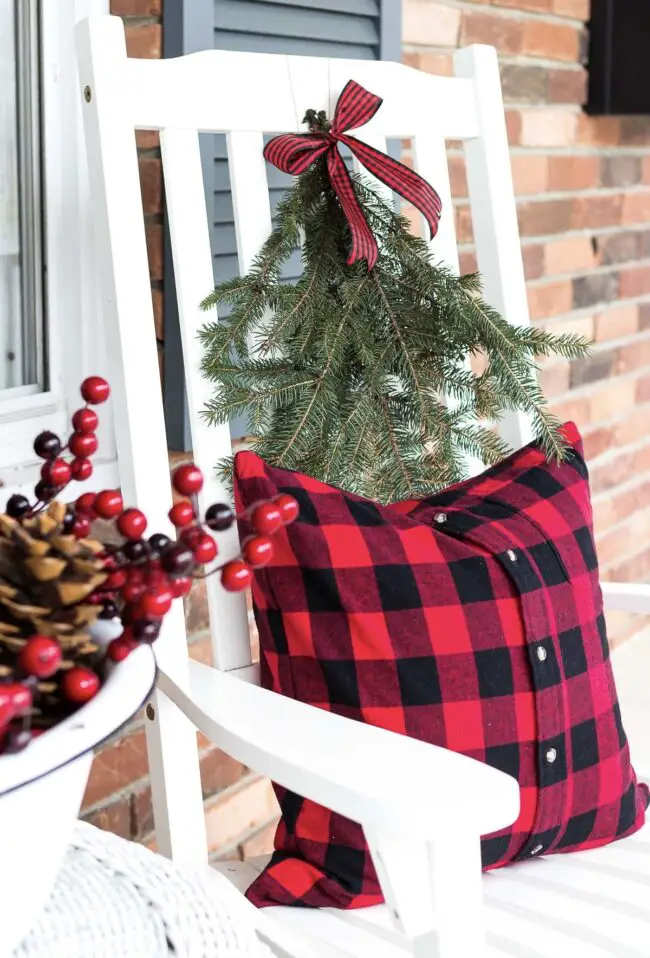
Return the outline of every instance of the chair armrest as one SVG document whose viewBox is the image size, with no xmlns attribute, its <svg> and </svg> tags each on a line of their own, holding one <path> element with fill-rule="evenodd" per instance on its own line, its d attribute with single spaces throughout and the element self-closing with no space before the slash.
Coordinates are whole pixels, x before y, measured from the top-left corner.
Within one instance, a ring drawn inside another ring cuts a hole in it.
<svg viewBox="0 0 650 958">
<path fill-rule="evenodd" d="M 334 714 L 274 693 L 202 664 L 190 662 L 190 693 L 160 671 L 159 686 L 207 737 L 233 757 L 285 787 L 351 819 L 389 834 L 433 839 L 438 835 L 448 835 L 451 827 L 480 836 L 511 825 L 519 813 L 519 788 L 516 779 L 483 763 L 457 753 Z"/>
<path fill-rule="evenodd" d="M 602 582 L 601 586 L 606 610 L 615 611 L 620 611 L 650 615 L 650 585 L 639 583 L 620 583 Z"/>
</svg>

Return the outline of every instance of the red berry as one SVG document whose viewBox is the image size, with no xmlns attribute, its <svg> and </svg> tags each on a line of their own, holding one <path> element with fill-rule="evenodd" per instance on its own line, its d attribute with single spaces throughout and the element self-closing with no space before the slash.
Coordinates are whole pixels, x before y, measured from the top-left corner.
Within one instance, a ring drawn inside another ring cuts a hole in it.
<svg viewBox="0 0 650 958">
<path fill-rule="evenodd" d="M 194 567 L 194 559 L 193 554 L 189 546 L 183 542 L 179 542 L 169 547 L 162 556 L 161 563 L 163 569 L 172 577 L 184 577 L 191 573 Z"/>
<path fill-rule="evenodd" d="M 188 464 L 180 466 L 176 469 L 173 475 L 173 487 L 180 495 L 190 495 L 198 493 L 202 489 L 204 481 L 202 472 L 198 467 L 192 464 Z"/>
<path fill-rule="evenodd" d="M 147 520 L 145 516 L 139 509 L 132 508 L 127 510 L 117 519 L 117 526 L 120 533 L 127 539 L 141 539 L 147 527 Z"/>
<path fill-rule="evenodd" d="M 134 639 L 126 637 L 123 635 L 113 640 L 108 646 L 107 651 L 107 655 L 110 660 L 114 662 L 121 662 L 138 646 Z"/>
<path fill-rule="evenodd" d="M 135 604 L 140 601 L 146 590 L 146 586 L 144 582 L 136 581 L 128 581 L 121 589 L 121 594 L 125 602 L 131 604 Z"/>
<path fill-rule="evenodd" d="M 75 518 L 72 528 L 72 534 L 78 539 L 84 539 L 89 535 L 91 528 L 91 520 L 87 515 L 79 514 Z"/>
<path fill-rule="evenodd" d="M 62 659 L 61 645 L 53 638 L 41 635 L 36 635 L 29 638 L 18 655 L 18 664 L 23 671 L 40 678 L 48 678 L 56 672 Z"/>
<path fill-rule="evenodd" d="M 81 433 L 94 432 L 98 426 L 99 420 L 97 413 L 93 410 L 89 408 L 83 408 L 76 411 L 72 418 L 72 424 L 75 432 Z"/>
<path fill-rule="evenodd" d="M 8 697 L 13 707 L 14 715 L 22 715 L 29 711 L 32 705 L 33 697 L 31 689 L 19 683 L 11 683 L 11 684 L 0 686 L 0 693 Z"/>
<path fill-rule="evenodd" d="M 192 527 L 186 528 L 181 532 L 179 537 L 180 541 L 193 551 L 199 543 L 205 533 L 203 531 L 199 526 L 193 526 Z"/>
<path fill-rule="evenodd" d="M 41 476 L 43 481 L 53 486 L 60 487 L 64 486 L 70 481 L 71 475 L 71 467 L 64 459 L 59 458 L 45 462 L 41 469 Z"/>
<path fill-rule="evenodd" d="M 141 601 L 139 611 L 143 617 L 153 617 L 155 618 L 164 616 L 170 609 L 173 597 L 172 591 L 169 588 L 161 586 L 144 594 Z"/>
<path fill-rule="evenodd" d="M 299 505 L 296 499 L 292 496 L 285 494 L 281 494 L 273 500 L 275 504 L 279 509 L 282 516 L 283 523 L 287 525 L 293 522 L 299 516 Z"/>
<path fill-rule="evenodd" d="M 74 432 L 70 438 L 69 443 L 70 452 L 76 457 L 81 458 L 88 457 L 94 454 L 98 447 L 98 441 L 95 433 L 88 432 L 84 433 Z"/>
<path fill-rule="evenodd" d="M 87 458 L 75 458 L 70 465 L 72 477 L 75 481 L 85 481 L 92 475 L 93 467 L 91 460 Z"/>
<path fill-rule="evenodd" d="M 192 582 L 191 578 L 187 577 L 179 577 L 170 581 L 169 586 L 170 589 L 174 598 L 178 598 L 186 596 L 189 592 L 191 588 Z"/>
<path fill-rule="evenodd" d="M 108 398 L 110 394 L 110 387 L 106 380 L 98 376 L 91 376 L 84 380 L 81 386 L 81 395 L 86 402 L 96 405 L 105 402 Z"/>
<path fill-rule="evenodd" d="M 117 570 L 110 573 L 101 587 L 105 592 L 114 592 L 121 589 L 126 584 L 127 578 L 127 574 L 125 570 Z"/>
<path fill-rule="evenodd" d="M 123 500 L 119 490 L 105 490 L 97 494 L 94 503 L 94 510 L 97 515 L 105 519 L 109 519 L 114 518 L 122 513 L 123 509 Z"/>
<path fill-rule="evenodd" d="M 256 532 L 263 535 L 273 535 L 283 524 L 283 517 L 278 506 L 271 502 L 265 502 L 256 507 L 253 512 L 251 518 L 251 524 Z"/>
<path fill-rule="evenodd" d="M 76 501 L 76 506 L 75 506 L 77 514 L 94 515 L 94 506 L 96 497 L 96 493 L 89 492 L 81 495 Z"/>
<path fill-rule="evenodd" d="M 194 558 L 197 563 L 201 565 L 207 564 L 213 561 L 218 552 L 218 548 L 214 539 L 206 533 L 203 533 L 193 550 Z"/>
<path fill-rule="evenodd" d="M 226 564 L 222 570 L 221 577 L 221 581 L 224 589 L 229 592 L 240 592 L 248 588 L 252 580 L 252 573 L 250 567 L 244 562 L 240 560 L 235 560 Z"/>
<path fill-rule="evenodd" d="M 64 673 L 62 681 L 62 687 L 64 695 L 68 700 L 77 704 L 83 704 L 91 700 L 98 693 L 100 686 L 100 680 L 96 673 L 84 667 L 74 667 Z"/>
<path fill-rule="evenodd" d="M 193 506 L 188 500 L 177 503 L 169 510 L 169 519 L 175 527 L 183 527 L 188 525 L 194 520 L 195 516 Z"/>
<path fill-rule="evenodd" d="M 0 732 L 15 716 L 14 708 L 10 696 L 4 694 L 3 687 L 0 685 Z M 0 746 L 2 741 L 1 736 L 0 737 Z M 3 750 L 1 746 L 0 751 L 1 754 Z"/>
<path fill-rule="evenodd" d="M 250 537 L 243 545 L 242 552 L 244 558 L 248 564 L 254 568 L 258 568 L 266 565 L 272 560 L 274 551 L 272 542 L 270 538 L 264 536 Z"/>
</svg>

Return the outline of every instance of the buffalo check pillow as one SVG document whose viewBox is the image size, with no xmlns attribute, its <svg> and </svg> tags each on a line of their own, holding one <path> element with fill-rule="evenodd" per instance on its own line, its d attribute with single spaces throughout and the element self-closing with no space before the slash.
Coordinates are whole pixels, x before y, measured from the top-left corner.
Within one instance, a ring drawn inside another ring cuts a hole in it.
<svg viewBox="0 0 650 958">
<path fill-rule="evenodd" d="M 260 638 L 263 685 L 292 698 L 475 757 L 518 778 L 522 811 L 512 827 L 482 838 L 483 867 L 490 868 L 540 855 L 597 847 L 632 833 L 642 826 L 649 797 L 647 786 L 637 784 L 622 723 L 610 661 L 593 535 L 588 477 L 576 428 L 565 426 L 572 453 L 565 463 L 548 462 L 534 443 L 480 475 L 424 500 L 383 507 L 294 472 L 271 467 L 251 452 L 236 457 L 236 494 L 241 508 L 280 493 L 291 493 L 300 503 L 300 519 L 278 537 L 274 561 L 257 574 L 253 597 Z M 276 788 L 282 813 L 271 862 L 247 893 L 256 905 L 286 904 L 351 908 L 381 902 L 380 888 L 360 826 L 281 788 Z"/>
</svg>

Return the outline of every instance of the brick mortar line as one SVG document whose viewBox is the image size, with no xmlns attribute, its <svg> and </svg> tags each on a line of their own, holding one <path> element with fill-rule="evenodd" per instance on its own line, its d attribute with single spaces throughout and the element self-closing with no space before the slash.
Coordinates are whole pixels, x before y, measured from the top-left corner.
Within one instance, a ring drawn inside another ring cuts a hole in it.
<svg viewBox="0 0 650 958">
<path fill-rule="evenodd" d="M 557 24 L 585 29 L 586 21 L 573 17 L 563 17 L 550 11 L 523 11 L 513 8 L 490 5 L 487 9 L 482 5 L 478 5 L 472 0 L 440 0 L 439 5 L 470 12 L 479 12 L 485 15 L 493 15 L 499 18 L 522 21 L 545 22 L 551 22 Z"/>
<path fill-rule="evenodd" d="M 553 406 L 572 400 L 577 400 L 605 390 L 607 386 L 639 380 L 647 377 L 650 370 L 650 364 L 627 373 L 623 373 L 610 378 L 596 380 L 571 388 L 566 392 L 552 397 L 549 404 Z M 624 447 L 616 447 L 616 455 L 620 455 Z M 600 421 L 596 421 L 593 425 L 600 425 Z M 646 440 L 650 445 L 650 434 Z"/>
<path fill-rule="evenodd" d="M 549 275 L 526 281 L 527 287 L 537 289 L 551 285 L 559 280 L 565 281 L 569 281 L 573 279 L 581 279 L 593 275 L 604 275 L 621 271 L 621 267 L 642 268 L 646 268 L 650 267 L 650 258 L 636 259 L 614 264 L 588 266 L 584 271 Z M 627 301 L 623 297 L 620 301 Z M 609 302 L 608 299 L 603 302 Z"/>
<path fill-rule="evenodd" d="M 614 533 L 618 531 L 623 527 L 633 523 L 638 515 L 650 510 L 650 501 L 646 506 L 640 510 L 636 510 L 624 518 L 609 526 L 596 534 L 596 538 L 603 538 L 611 533 Z"/>
<path fill-rule="evenodd" d="M 636 476 L 628 481 L 617 485 L 611 489 L 605 490 L 592 494 L 592 504 L 600 505 L 603 502 L 611 500 L 614 492 L 623 496 L 637 488 L 642 486 L 650 478 L 646 475 Z M 611 456 L 609 451 L 589 460 L 587 464 L 590 471 L 594 467 L 602 460 L 603 456 Z M 617 417 L 617 420 L 609 420 L 604 422 L 605 426 L 622 420 L 625 417 Z M 586 437 L 588 434 L 584 429 L 583 431 Z M 598 426 L 604 425 L 599 422 Z"/>
<path fill-rule="evenodd" d="M 626 562 L 635 558 L 644 553 L 643 543 L 640 543 L 638 547 L 619 556 L 615 559 L 604 563 L 599 563 L 599 572 L 601 576 L 616 568 L 622 563 Z M 634 617 L 642 620 L 643 616 L 638 615 Z M 621 610 L 609 610 L 610 612 L 618 612 Z M 635 613 L 626 613 L 631 616 Z M 618 580 L 609 580 L 613 582 Z"/>
<path fill-rule="evenodd" d="M 618 299 L 594 304 L 588 307 L 579 307 L 570 311 L 550 317 L 542 317 L 532 322 L 537 323 L 543 323 L 551 325 L 557 322 L 563 322 L 568 319 L 577 319 L 591 316 L 595 312 L 599 313 L 608 311 L 621 306 L 640 305 L 644 305 L 650 303 L 650 294 L 645 294 L 640 296 Z"/>
<path fill-rule="evenodd" d="M 564 69 L 575 72 L 586 67 L 578 60 L 561 60 L 524 53 L 512 54 L 497 51 L 500 63 L 517 66 L 537 66 L 547 69 Z M 445 46 L 441 45 L 404 43 L 402 47 L 402 53 L 417 54 L 421 53 L 448 56 L 452 56 L 456 50 L 465 49 L 468 45 L 463 47 L 458 44 Z M 433 74 L 447 79 L 458 78 L 453 74 Z M 494 44 L 484 44 L 489 46 Z"/>
<path fill-rule="evenodd" d="M 144 789 L 150 785 L 150 775 L 147 774 L 136 779 L 111 793 L 103 799 L 84 807 L 81 813 L 84 817 L 104 810 L 116 803 Z M 203 801 L 205 811 L 221 798 L 244 788 L 256 781 L 263 779 L 265 777 L 248 769 L 239 780 L 223 789 L 211 793 Z"/>
<path fill-rule="evenodd" d="M 634 229 L 639 224 L 631 224 L 627 226 L 601 227 L 585 228 L 572 230 L 564 230 L 558 233 L 540 234 L 533 236 L 520 237 L 520 246 L 526 246 L 544 244 L 561 239 L 585 237 L 590 238 L 603 236 L 608 237 L 635 231 L 645 231 Z M 471 252 L 475 250 L 475 243 L 469 242 L 457 243 L 459 253 Z"/>
<path fill-rule="evenodd" d="M 631 196 L 636 197 L 650 196 L 650 184 L 636 184 L 629 187 L 597 187 L 573 192 L 561 191 L 547 191 L 540 193 L 516 194 L 516 203 L 552 202 L 573 199 L 578 192 L 580 198 L 594 200 L 605 197 Z M 452 196 L 452 203 L 455 208 L 471 205 L 471 198 L 467 196 Z"/>
<path fill-rule="evenodd" d="M 208 859 L 209 866 L 218 863 L 222 863 L 228 860 L 226 856 L 233 852 L 236 852 L 240 846 L 270 825 L 279 821 L 279 815 L 274 815 L 260 823 L 246 830 L 232 843 L 216 851 L 209 852 Z"/>
</svg>

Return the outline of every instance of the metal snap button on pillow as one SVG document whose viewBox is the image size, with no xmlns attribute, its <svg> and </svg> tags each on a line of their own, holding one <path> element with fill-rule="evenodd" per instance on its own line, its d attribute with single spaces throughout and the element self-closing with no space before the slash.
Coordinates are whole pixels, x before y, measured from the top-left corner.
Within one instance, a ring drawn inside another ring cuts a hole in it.
<svg viewBox="0 0 650 958">
<path fill-rule="evenodd" d="M 536 651 L 537 657 L 540 662 L 544 662 L 547 658 L 547 651 L 543 646 L 539 646 Z"/>
<path fill-rule="evenodd" d="M 434 514 L 434 522 L 441 525 L 447 522 L 447 515 L 443 512 Z"/>
<path fill-rule="evenodd" d="M 517 555 L 515 551 L 511 549 L 507 550 L 506 554 L 508 558 L 511 562 L 516 562 L 517 560 Z"/>
<path fill-rule="evenodd" d="M 550 748 L 546 751 L 545 756 L 546 760 L 549 764 L 553 764 L 556 760 L 557 756 L 557 750 L 554 748 Z"/>
</svg>

